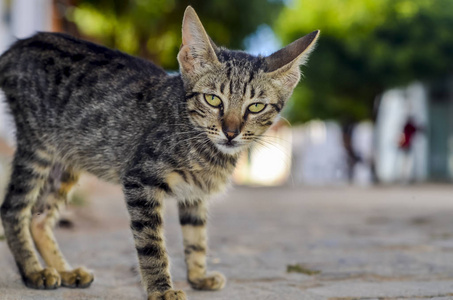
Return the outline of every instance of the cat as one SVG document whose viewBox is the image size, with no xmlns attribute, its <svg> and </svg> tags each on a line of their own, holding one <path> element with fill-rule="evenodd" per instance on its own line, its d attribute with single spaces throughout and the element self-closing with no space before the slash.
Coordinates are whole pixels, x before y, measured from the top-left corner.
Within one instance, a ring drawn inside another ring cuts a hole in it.
<svg viewBox="0 0 453 300">
<path fill-rule="evenodd" d="M 52 231 L 59 210 L 66 201 L 68 193 L 83 172 L 91 173 L 104 180 L 122 185 L 129 214 L 143 284 L 149 299 L 186 300 L 185 292 L 173 289 L 169 268 L 169 259 L 165 249 L 162 225 L 162 207 L 166 198 L 171 197 L 178 199 L 179 218 L 182 229 L 188 283 L 196 290 L 218 290 L 224 287 L 226 281 L 222 273 L 206 271 L 206 243 L 207 200 L 211 195 L 221 192 L 227 187 L 239 155 L 252 144 L 273 124 L 300 79 L 300 65 L 305 63 L 319 35 L 319 31 L 314 31 L 267 57 L 250 55 L 216 46 L 208 36 L 193 8 L 188 6 L 184 14 L 182 29 L 182 44 L 177 57 L 181 74 L 170 75 L 153 63 L 59 33 L 38 33 L 30 38 L 18 41 L 0 57 L 0 85 L 15 121 L 17 146 L 12 165 L 12 176 L 0 211 L 7 241 L 26 287 L 40 289 L 54 289 L 60 286 L 84 288 L 93 282 L 93 273 L 83 267 L 73 269 L 60 252 Z M 48 267 L 41 267 L 33 242 Z"/>
</svg>

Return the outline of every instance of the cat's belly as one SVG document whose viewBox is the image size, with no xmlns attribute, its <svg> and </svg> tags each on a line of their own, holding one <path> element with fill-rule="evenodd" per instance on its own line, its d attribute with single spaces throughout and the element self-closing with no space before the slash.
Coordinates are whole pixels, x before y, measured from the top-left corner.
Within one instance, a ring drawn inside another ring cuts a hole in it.
<svg viewBox="0 0 453 300">
<path fill-rule="evenodd" d="M 180 201 L 195 201 L 225 192 L 230 184 L 230 176 L 224 175 L 200 173 L 188 172 L 172 172 L 167 176 L 166 180 L 171 190 L 171 193 Z"/>
<path fill-rule="evenodd" d="M 101 155 L 93 155 L 89 157 L 87 155 L 86 157 L 75 154 L 71 156 L 67 156 L 63 158 L 59 158 L 59 162 L 63 165 L 70 166 L 74 169 L 82 173 L 87 173 L 91 174 L 104 181 L 114 184 L 120 184 L 120 175 L 121 165 L 111 160 L 110 161 Z"/>
</svg>

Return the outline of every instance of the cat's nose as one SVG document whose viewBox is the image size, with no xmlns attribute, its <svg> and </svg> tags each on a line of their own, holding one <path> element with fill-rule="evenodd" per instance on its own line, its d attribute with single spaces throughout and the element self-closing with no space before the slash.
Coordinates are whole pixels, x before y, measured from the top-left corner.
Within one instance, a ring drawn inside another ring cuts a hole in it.
<svg viewBox="0 0 453 300">
<path fill-rule="evenodd" d="M 233 115 L 228 115 L 224 118 L 222 126 L 222 130 L 229 141 L 233 140 L 235 137 L 239 135 L 240 131 L 240 119 Z"/>
<path fill-rule="evenodd" d="M 228 131 L 224 130 L 225 135 L 229 141 L 233 140 L 235 137 L 239 135 L 239 130 L 232 131 Z"/>
</svg>

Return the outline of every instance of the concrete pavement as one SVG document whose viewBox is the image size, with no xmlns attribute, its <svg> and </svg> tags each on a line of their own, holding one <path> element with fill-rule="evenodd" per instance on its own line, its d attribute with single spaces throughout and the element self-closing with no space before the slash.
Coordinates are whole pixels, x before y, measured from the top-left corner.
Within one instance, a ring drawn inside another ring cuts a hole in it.
<svg viewBox="0 0 453 300">
<path fill-rule="evenodd" d="M 219 292 L 192 291 L 186 282 L 181 233 L 177 220 L 175 203 L 168 202 L 165 223 L 168 249 L 172 262 L 172 274 L 176 287 L 184 289 L 191 300 L 249 300 L 286 299 L 290 300 L 319 299 L 345 300 L 352 299 L 453 299 L 453 185 L 406 187 L 381 187 L 365 189 L 340 187 L 330 188 L 283 187 L 275 188 L 234 188 L 221 199 L 212 202 L 209 230 L 210 243 L 209 268 L 226 274 L 228 281 L 226 288 Z M 66 256 L 74 266 L 84 265 L 95 271 L 95 281 L 89 289 L 80 290 L 63 288 L 53 291 L 41 291 L 26 289 L 21 282 L 16 267 L 4 241 L 0 242 L 0 299 L 14 300 L 47 299 L 146 299 L 140 287 L 132 238 L 128 228 L 128 217 L 118 188 L 104 185 L 91 195 L 87 205 L 70 209 L 74 213 L 75 226 L 71 229 L 57 228 L 57 237 Z"/>
</svg>

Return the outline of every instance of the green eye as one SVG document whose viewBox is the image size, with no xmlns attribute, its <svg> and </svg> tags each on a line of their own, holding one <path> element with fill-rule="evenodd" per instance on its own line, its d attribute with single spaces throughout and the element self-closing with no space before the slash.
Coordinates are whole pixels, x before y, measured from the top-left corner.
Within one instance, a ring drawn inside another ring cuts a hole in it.
<svg viewBox="0 0 453 300">
<path fill-rule="evenodd" d="M 204 98 L 206 102 L 210 105 L 214 107 L 220 107 L 218 106 L 222 105 L 222 100 L 217 96 L 213 94 L 204 94 Z"/>
<path fill-rule="evenodd" d="M 265 104 L 261 103 L 255 103 L 251 104 L 248 108 L 249 111 L 253 113 L 258 113 L 262 111 L 266 106 Z"/>
</svg>

